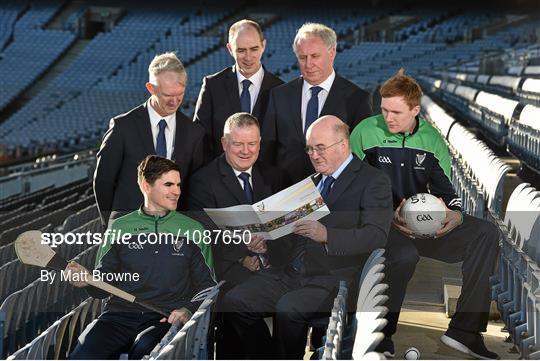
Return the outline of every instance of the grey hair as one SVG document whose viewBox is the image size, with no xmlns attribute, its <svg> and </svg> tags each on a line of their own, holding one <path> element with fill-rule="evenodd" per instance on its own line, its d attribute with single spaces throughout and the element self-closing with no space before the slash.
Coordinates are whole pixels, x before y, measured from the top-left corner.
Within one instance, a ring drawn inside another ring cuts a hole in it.
<svg viewBox="0 0 540 361">
<path fill-rule="evenodd" d="M 160 74 L 164 72 L 174 72 L 187 77 L 186 69 L 183 64 L 173 51 L 160 54 L 156 55 L 151 62 L 148 68 L 149 76 L 149 83 L 156 85 L 156 77 Z"/>
<path fill-rule="evenodd" d="M 243 112 L 238 112 L 228 117 L 225 123 L 223 131 L 224 136 L 230 134 L 234 128 L 243 128 L 251 126 L 255 126 L 260 129 L 259 123 L 256 117 L 255 117 L 249 113 Z"/>
<path fill-rule="evenodd" d="M 327 26 L 323 24 L 317 23 L 305 23 L 298 30 L 295 37 L 293 44 L 293 51 L 296 53 L 298 42 L 303 39 L 313 36 L 319 37 L 323 41 L 327 48 L 329 50 L 337 46 L 337 36 L 334 30 Z"/>
</svg>

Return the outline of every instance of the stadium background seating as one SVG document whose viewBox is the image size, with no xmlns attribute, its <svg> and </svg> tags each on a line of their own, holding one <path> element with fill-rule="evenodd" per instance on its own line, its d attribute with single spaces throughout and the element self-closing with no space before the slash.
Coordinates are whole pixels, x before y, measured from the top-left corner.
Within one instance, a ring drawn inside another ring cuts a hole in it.
<svg viewBox="0 0 540 361">
<path fill-rule="evenodd" d="M 231 58 L 224 46 L 226 29 L 235 20 L 250 16 L 261 22 L 268 45 L 262 60 L 266 67 L 286 81 L 298 77 L 298 67 L 291 45 L 296 29 L 306 21 L 322 22 L 334 28 L 338 35 L 338 51 L 335 67 L 340 74 L 373 93 L 377 112 L 377 89 L 383 81 L 402 67 L 419 80 L 425 92 L 422 102 L 422 113 L 439 131 L 449 146 L 452 159 L 452 177 L 466 212 L 495 222 L 501 230 L 500 267 L 492 279 L 492 294 L 514 345 L 523 358 L 540 358 L 540 280 L 540 68 L 540 21 L 536 15 L 509 3 L 496 10 L 438 8 L 397 9 L 387 5 L 327 6 L 302 6 L 282 1 L 273 4 L 236 2 L 225 4 L 211 1 L 190 2 L 176 6 L 157 0 L 151 5 L 129 1 L 5 0 L 0 5 L 0 72 L 3 85 L 0 91 L 0 356 L 19 359 L 67 357 L 80 330 L 99 314 L 99 302 L 89 299 L 85 293 L 59 282 L 49 285 L 39 280 L 39 269 L 21 264 L 16 258 L 12 241 L 24 230 L 37 229 L 60 232 L 101 232 L 90 180 L 95 167 L 95 151 L 111 117 L 124 112 L 146 100 L 147 65 L 156 53 L 175 50 L 188 68 L 188 88 L 181 111 L 192 117 L 202 78 L 231 64 Z M 319 358 L 380 358 L 373 350 L 382 337 L 385 285 L 381 282 L 383 254 L 375 251 L 362 279 L 356 314 L 346 314 L 346 288 L 341 287 L 328 323 L 325 342 L 318 352 Z M 172 330 L 148 357 L 203 357 L 208 354 L 201 331 L 208 328 L 210 300 L 187 329 Z M 79 259 L 84 265 L 92 266 L 96 248 L 82 245 L 58 248 L 63 257 Z M 359 330 L 355 325 L 367 323 L 371 327 Z M 197 347 L 185 340 L 198 339 Z"/>
</svg>

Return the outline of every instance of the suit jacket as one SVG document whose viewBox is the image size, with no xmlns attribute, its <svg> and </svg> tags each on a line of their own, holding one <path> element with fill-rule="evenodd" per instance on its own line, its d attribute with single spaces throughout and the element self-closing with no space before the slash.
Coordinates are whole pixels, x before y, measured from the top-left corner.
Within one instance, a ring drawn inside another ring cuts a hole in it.
<svg viewBox="0 0 540 361">
<path fill-rule="evenodd" d="M 226 119 L 231 115 L 241 111 L 240 99 L 239 95 L 237 75 L 235 66 L 231 66 L 215 74 L 204 77 L 194 114 L 194 121 L 202 125 L 205 130 L 207 149 L 207 158 L 208 162 L 223 153 L 221 142 L 221 138 L 223 134 L 223 129 Z M 253 109 L 252 114 L 262 123 L 262 118 L 265 114 L 271 89 L 283 83 L 283 81 L 265 69 L 260 91 Z"/>
<path fill-rule="evenodd" d="M 296 183 L 314 172 L 313 166 L 304 150 L 306 143 L 302 125 L 301 108 L 303 78 L 301 77 L 277 87 L 270 92 L 270 98 L 262 129 L 261 159 L 265 162 L 279 166 L 284 173 L 286 186 Z M 352 129 L 363 119 L 372 115 L 371 98 L 370 94 L 337 74 L 319 116 L 336 115 Z"/>
<path fill-rule="evenodd" d="M 94 176 L 94 191 L 97 203 L 103 223 L 106 225 L 111 211 L 125 212 L 138 209 L 143 202 L 143 197 L 137 182 L 137 164 L 149 154 L 156 154 L 153 141 L 150 121 L 146 102 L 124 114 L 115 117 L 111 119 L 109 128 L 103 138 L 97 157 L 97 164 Z M 203 139 L 204 135 L 203 129 L 196 125 L 181 112 L 177 110 L 176 117 L 176 132 L 172 158 L 179 166 L 181 170 L 182 190 L 185 190 L 186 181 L 192 173 L 203 165 L 204 157 Z"/>
<path fill-rule="evenodd" d="M 234 206 L 246 203 L 244 192 L 232 168 L 227 162 L 223 154 L 194 174 L 190 180 L 190 192 L 188 196 L 188 209 L 195 211 L 201 211 L 205 208 L 218 208 Z M 216 272 L 221 279 L 226 278 L 227 282 L 238 283 L 247 278 L 251 274 L 248 270 L 239 264 L 237 260 L 249 254 L 247 248 L 244 244 L 239 246 L 225 245 L 218 242 L 214 252 Z M 278 169 L 274 167 L 257 163 L 252 168 L 253 197 L 255 203 L 262 200 L 281 190 L 282 180 Z M 288 251 L 282 248 L 286 242 L 278 240 L 268 242 L 270 262 L 273 266 L 282 261 Z M 218 229 L 208 217 L 200 212 L 192 216 L 199 220 L 211 229 Z"/>
<path fill-rule="evenodd" d="M 384 173 L 358 158 L 354 155 L 352 160 L 336 180 L 327 197 L 326 203 L 331 213 L 319 221 L 327 228 L 327 243 L 323 244 L 301 236 L 297 237 L 294 254 L 304 253 L 303 259 L 304 269 L 301 280 L 302 285 L 315 285 L 332 290 L 336 289 L 340 280 L 344 280 L 351 284 L 360 271 L 372 250 L 385 247 L 393 215 L 392 191 L 389 177 Z M 279 278 L 283 276 L 276 270 L 268 270 L 265 274 Z M 322 175 L 315 175 L 313 179 L 316 184 L 322 179 Z"/>
</svg>

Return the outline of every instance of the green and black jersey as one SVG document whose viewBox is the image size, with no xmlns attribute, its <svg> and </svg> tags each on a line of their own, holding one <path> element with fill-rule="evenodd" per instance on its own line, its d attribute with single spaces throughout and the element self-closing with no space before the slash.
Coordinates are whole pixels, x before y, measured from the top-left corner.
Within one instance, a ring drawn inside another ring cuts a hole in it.
<svg viewBox="0 0 540 361">
<path fill-rule="evenodd" d="M 447 146 L 436 129 L 424 119 L 417 117 L 415 129 L 410 133 L 393 134 L 389 132 L 383 116 L 377 115 L 363 120 L 356 126 L 351 135 L 350 142 L 352 150 L 359 158 L 384 171 L 390 176 L 392 184 L 394 207 L 398 206 L 402 200 L 418 193 L 430 193 L 443 199 L 449 209 L 461 210 L 461 199 L 456 195 L 451 182 L 451 164 Z"/>
<path fill-rule="evenodd" d="M 199 302 L 191 302 L 192 297 L 200 291 L 215 285 L 211 246 L 200 242 L 200 236 L 205 229 L 200 223 L 177 212 L 173 211 L 162 217 L 148 215 L 140 209 L 113 221 L 106 234 L 105 241 L 99 248 L 96 259 L 96 269 L 105 274 L 127 275 L 125 274 L 138 275 L 138 280 L 124 279 L 112 283 L 119 288 L 134 295 L 138 298 L 169 312 L 175 309 L 186 308 L 192 312 L 198 308 Z M 107 301 L 106 309 L 114 311 L 147 311 L 138 306 L 113 296 Z M 89 292 L 92 296 L 101 298 L 107 296 L 90 287 Z"/>
</svg>

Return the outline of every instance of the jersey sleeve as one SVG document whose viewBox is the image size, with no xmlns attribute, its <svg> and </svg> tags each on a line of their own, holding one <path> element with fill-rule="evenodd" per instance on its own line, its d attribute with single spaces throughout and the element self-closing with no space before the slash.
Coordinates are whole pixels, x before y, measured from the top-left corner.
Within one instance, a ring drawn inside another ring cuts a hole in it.
<svg viewBox="0 0 540 361">
<path fill-rule="evenodd" d="M 113 246 L 116 241 L 114 235 L 121 233 L 113 231 L 116 229 L 113 222 L 110 228 L 105 232 L 105 236 L 102 243 L 98 245 L 98 250 L 96 255 L 95 270 L 104 273 L 113 273 L 118 272 L 120 266 L 120 262 L 116 247 Z M 100 299 L 108 297 L 110 294 L 102 290 L 89 285 L 86 289 L 88 293 L 91 297 Z"/>
<path fill-rule="evenodd" d="M 454 210 L 461 211 L 462 202 L 461 198 L 457 195 L 453 187 L 451 177 L 451 162 L 448 149 L 442 138 L 438 138 L 438 142 L 436 143 L 434 148 L 435 162 L 431 174 L 431 178 L 429 182 L 431 193 L 437 197 L 441 197 L 449 209 Z"/>
<path fill-rule="evenodd" d="M 363 149 L 362 131 L 363 127 L 361 122 L 360 124 L 356 126 L 350 136 L 350 143 L 351 151 L 359 157 L 359 159 L 364 160 L 365 156 L 364 147 Z"/>
</svg>

